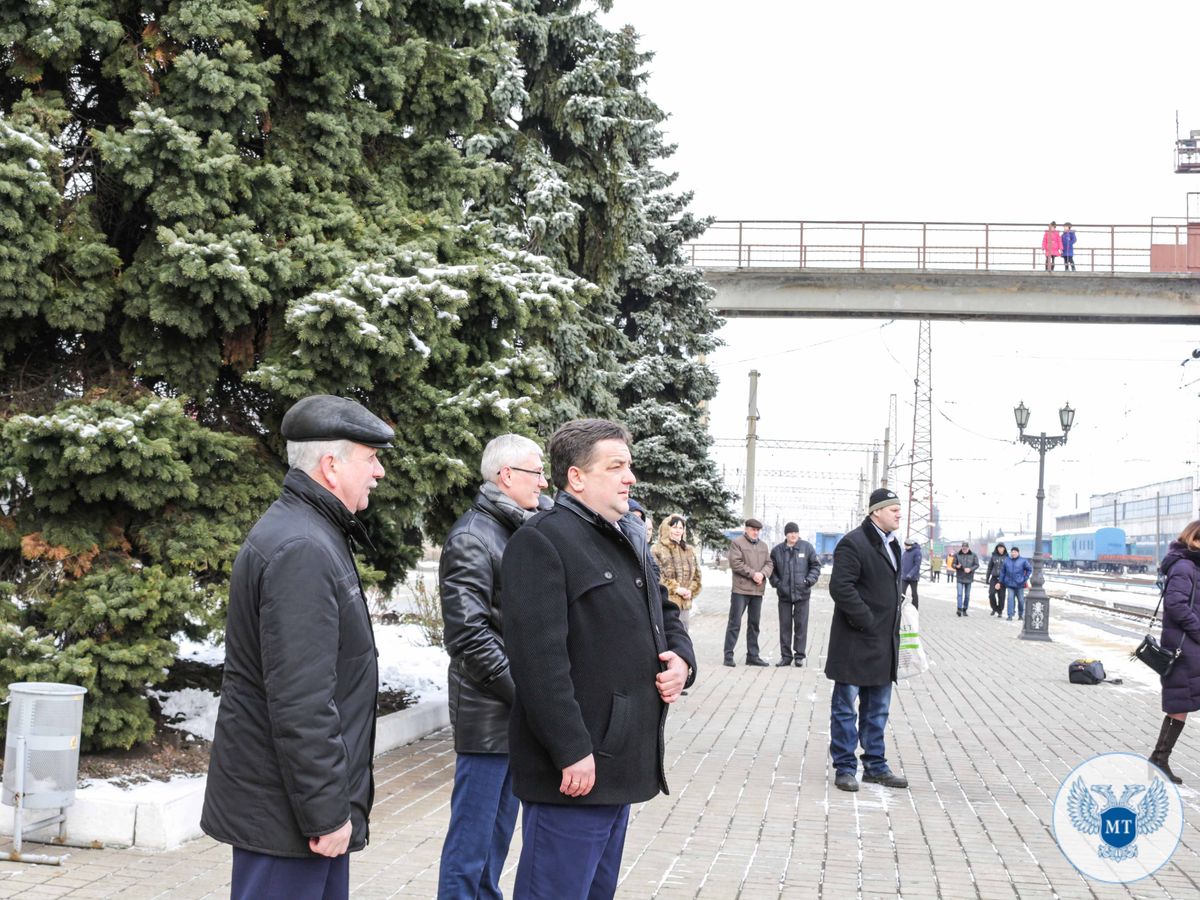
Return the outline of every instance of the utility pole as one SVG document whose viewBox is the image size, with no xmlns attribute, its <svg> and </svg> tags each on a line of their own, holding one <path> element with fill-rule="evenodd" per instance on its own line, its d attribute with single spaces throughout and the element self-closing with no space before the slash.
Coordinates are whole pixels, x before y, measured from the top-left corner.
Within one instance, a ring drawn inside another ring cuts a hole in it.
<svg viewBox="0 0 1200 900">
<path fill-rule="evenodd" d="M 884 443 L 884 451 L 883 449 L 884 461 L 883 476 L 879 484 L 880 487 L 888 488 L 889 482 L 890 464 L 889 466 L 891 443 L 891 432 L 890 427 L 885 428 Z"/>
<path fill-rule="evenodd" d="M 757 382 L 760 374 L 756 369 L 749 372 L 750 384 L 747 424 L 746 453 L 746 488 L 743 503 L 744 518 L 752 518 L 754 513 L 755 469 L 755 456 L 757 437 L 756 428 L 759 417 L 757 407 Z"/>
<path fill-rule="evenodd" d="M 872 451 L 872 463 L 871 490 L 873 491 L 879 484 L 879 449 L 878 444 L 874 444 Z"/>
<path fill-rule="evenodd" d="M 924 559 L 927 566 L 933 555 L 934 520 L 932 425 L 931 322 L 926 319 L 919 322 L 917 361 L 914 388 L 913 432 L 909 458 L 909 492 L 907 512 L 907 535 L 925 549 Z"/>
<path fill-rule="evenodd" d="M 897 415 L 897 395 L 894 393 L 889 395 L 889 403 L 888 422 L 885 431 L 884 456 L 884 470 L 883 477 L 880 487 L 889 487 L 892 479 L 893 461 L 892 457 L 891 438 L 898 444 L 899 433 Z"/>
</svg>

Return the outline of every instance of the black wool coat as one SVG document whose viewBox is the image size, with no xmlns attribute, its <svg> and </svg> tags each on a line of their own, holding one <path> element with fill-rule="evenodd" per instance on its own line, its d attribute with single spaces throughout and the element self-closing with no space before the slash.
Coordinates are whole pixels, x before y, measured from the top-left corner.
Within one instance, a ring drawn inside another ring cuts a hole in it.
<svg viewBox="0 0 1200 900">
<path fill-rule="evenodd" d="M 360 524 L 341 502 L 302 471 L 292 469 L 285 478 L 282 494 L 250 531 L 234 563 L 230 585 L 222 690 L 200 825 L 207 835 L 239 848 L 275 856 L 313 858 L 307 839 L 335 832 L 348 820 L 352 823 L 350 851 L 362 849 L 369 839 L 368 820 L 374 793 L 372 765 L 378 682 L 377 656 L 369 614 L 349 541 L 351 536 L 366 540 Z"/>
<path fill-rule="evenodd" d="M 508 540 L 500 572 L 505 586 L 505 637 L 516 693 L 510 721 L 509 756 L 514 792 L 522 801 L 572 805 L 625 804 L 644 801 L 668 791 L 663 764 L 666 706 L 658 695 L 655 677 L 666 668 L 657 655 L 670 649 L 684 659 L 695 677 L 696 661 L 691 641 L 657 576 L 640 526 L 624 519 L 617 525 L 609 523 L 565 492 L 558 493 L 554 507 L 535 516 Z M 563 769 L 590 755 L 595 757 L 596 783 L 585 797 L 569 798 L 559 792 Z"/>
<path fill-rule="evenodd" d="M 897 679 L 901 586 L 898 555 L 895 568 L 889 563 L 881 536 L 868 517 L 860 527 L 848 533 L 835 548 L 829 588 L 835 607 L 831 625 L 825 673 L 833 681 L 860 686 L 881 686 Z"/>
</svg>

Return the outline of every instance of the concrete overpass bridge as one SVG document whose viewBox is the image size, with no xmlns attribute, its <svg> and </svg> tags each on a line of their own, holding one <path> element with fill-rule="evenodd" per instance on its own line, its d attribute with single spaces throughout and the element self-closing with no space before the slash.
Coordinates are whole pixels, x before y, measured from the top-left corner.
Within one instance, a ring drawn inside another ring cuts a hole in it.
<svg viewBox="0 0 1200 900">
<path fill-rule="evenodd" d="M 723 316 L 916 318 L 924 319 L 1164 324 L 1200 324 L 1200 222 L 1157 218 L 1149 225 L 1076 225 L 1075 272 L 1065 272 L 1060 258 L 1054 272 L 1045 272 L 1041 242 L 1045 224 L 857 221 L 715 221 L 702 237 L 688 246 L 690 258 L 717 290 L 711 306 Z"/>
</svg>

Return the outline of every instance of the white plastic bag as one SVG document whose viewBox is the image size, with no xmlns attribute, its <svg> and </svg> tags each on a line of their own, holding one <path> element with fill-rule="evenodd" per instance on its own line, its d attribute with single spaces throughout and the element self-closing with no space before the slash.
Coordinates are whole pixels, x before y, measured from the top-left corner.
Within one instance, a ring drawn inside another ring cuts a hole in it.
<svg viewBox="0 0 1200 900">
<path fill-rule="evenodd" d="M 908 678 L 928 671 L 930 666 L 920 635 L 918 610 L 906 600 L 903 604 L 901 610 L 899 641 L 898 678 Z"/>
</svg>

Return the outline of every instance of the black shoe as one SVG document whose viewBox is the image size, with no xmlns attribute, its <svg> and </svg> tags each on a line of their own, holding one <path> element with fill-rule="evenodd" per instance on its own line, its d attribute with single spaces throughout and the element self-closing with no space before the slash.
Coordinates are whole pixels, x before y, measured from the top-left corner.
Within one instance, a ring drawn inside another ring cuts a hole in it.
<svg viewBox="0 0 1200 900">
<path fill-rule="evenodd" d="M 962 614 L 964 617 L 968 615 L 968 611 L 965 607 L 962 612 Z"/>
<path fill-rule="evenodd" d="M 681 690 L 681 695 L 684 696 L 688 695 L 688 691 L 684 690 L 682 692 Z"/>
<path fill-rule="evenodd" d="M 899 776 L 888 770 L 878 774 L 865 773 L 862 780 L 867 783 L 876 783 L 891 788 L 904 789 L 908 788 L 908 782 L 906 778 Z"/>
<path fill-rule="evenodd" d="M 746 665 L 751 666 L 759 666 L 764 667 L 770 665 L 767 661 L 759 657 L 747 658 Z"/>
<path fill-rule="evenodd" d="M 849 792 L 857 792 L 859 789 L 859 784 L 853 773 L 838 773 L 835 778 L 835 788 Z"/>
<path fill-rule="evenodd" d="M 723 665 L 729 667 L 735 667 L 736 663 L 733 660 L 727 659 L 723 661 Z"/>
<path fill-rule="evenodd" d="M 782 659 L 776 663 L 776 667 L 787 667 L 792 665 L 792 659 Z"/>
<path fill-rule="evenodd" d="M 805 667 L 805 657 L 801 657 L 796 659 L 794 663 L 796 667 Z"/>
<path fill-rule="evenodd" d="M 956 616 L 960 617 L 963 615 L 963 611 L 960 609 L 956 609 Z"/>
</svg>

